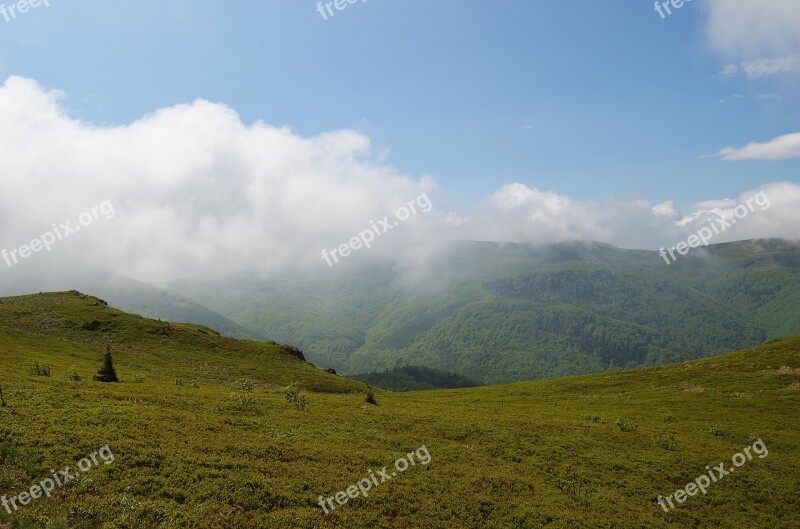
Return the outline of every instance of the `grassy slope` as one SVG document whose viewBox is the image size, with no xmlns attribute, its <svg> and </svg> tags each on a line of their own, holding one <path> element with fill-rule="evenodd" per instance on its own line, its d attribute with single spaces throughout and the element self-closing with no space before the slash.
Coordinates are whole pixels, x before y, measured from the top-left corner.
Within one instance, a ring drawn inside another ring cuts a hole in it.
<svg viewBox="0 0 800 529">
<path fill-rule="evenodd" d="M 379 407 L 362 407 L 363 395 L 314 393 L 308 412 L 297 411 L 267 385 L 295 378 L 328 390 L 346 390 L 349 381 L 306 371 L 306 364 L 291 360 L 279 374 L 270 367 L 287 359 L 266 344 L 238 343 L 199 333 L 194 326 L 168 326 L 169 339 L 143 331 L 161 329 L 160 324 L 117 313 L 93 301 L 61 295 L 1 300 L 0 316 L 0 381 L 10 405 L 0 413 L 0 494 L 14 494 L 108 443 L 117 459 L 30 506 L 13 519 L 0 512 L 0 522 L 9 521 L 19 527 L 133 528 L 166 527 L 232 528 L 363 528 L 674 528 L 701 527 L 794 529 L 800 525 L 800 461 L 799 438 L 800 338 L 720 357 L 642 370 L 460 390 L 378 395 Z M 326 517 L 316 504 L 318 496 L 333 494 L 425 443 L 433 457 L 430 465 L 414 467 L 374 490 L 368 499 L 353 500 Z M 762 437 L 771 453 L 764 459 L 755 459 L 667 515 L 654 502 L 655 496 L 670 494 L 705 471 L 752 443 L 752 436 Z M 137 371 L 146 374 L 146 383 L 98 384 L 87 380 L 73 384 L 62 376 L 72 364 L 87 377 L 94 370 L 103 347 L 96 331 L 77 331 L 68 321 L 81 323 L 89 319 L 118 322 L 114 340 L 120 376 L 129 381 Z M 265 381 L 265 387 L 255 390 L 256 409 L 242 412 L 232 407 L 230 382 L 245 375 Z M 54 365 L 52 378 L 32 376 L 28 366 L 36 360 Z M 174 376 L 200 376 L 200 388 L 173 385 Z M 639 426 L 635 432 L 622 432 L 613 424 L 620 417 Z M 602 423 L 585 419 L 589 414 L 604 418 Z M 711 435 L 709 428 L 718 427 L 724 435 Z"/>
<path fill-rule="evenodd" d="M 81 291 L 89 291 L 104 298 L 110 305 L 125 311 L 152 318 L 159 318 L 175 322 L 191 322 L 207 326 L 226 336 L 244 339 L 259 339 L 258 335 L 241 327 L 237 324 L 192 300 L 179 295 L 124 276 L 116 275 L 108 277 L 107 281 L 78 287 Z"/>
<path fill-rule="evenodd" d="M 5 298 L 0 305 L 0 347 L 23 346 L 34 362 L 38 353 L 40 362 L 48 361 L 61 375 L 73 367 L 87 379 L 99 368 L 99 361 L 107 344 L 111 343 L 118 373 L 130 383 L 136 374 L 172 380 L 179 378 L 207 382 L 252 379 L 267 387 L 284 386 L 297 381 L 307 390 L 337 392 L 359 390 L 363 385 L 324 372 L 287 354 L 281 346 L 271 343 L 244 341 L 223 337 L 209 328 L 193 324 L 177 324 L 148 319 L 109 307 L 100 299 L 71 292 L 65 293 Z"/>
</svg>

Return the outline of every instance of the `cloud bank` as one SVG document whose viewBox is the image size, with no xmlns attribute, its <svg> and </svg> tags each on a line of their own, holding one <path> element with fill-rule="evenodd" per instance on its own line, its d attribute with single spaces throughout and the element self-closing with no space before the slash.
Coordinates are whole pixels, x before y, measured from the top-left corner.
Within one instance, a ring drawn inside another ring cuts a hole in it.
<svg viewBox="0 0 800 529">
<path fill-rule="evenodd" d="M 682 217 L 669 202 L 654 205 L 644 201 L 584 201 L 514 183 L 503 186 L 470 211 L 451 211 L 446 194 L 430 176 L 407 176 L 372 154 L 369 139 L 358 132 L 344 130 L 308 137 L 260 122 L 246 125 L 232 108 L 203 100 L 159 110 L 127 125 L 101 127 L 73 119 L 62 108 L 63 93 L 45 90 L 34 81 L 11 76 L 0 89 L 0 249 L 18 249 L 57 225 L 107 201 L 114 205 L 115 216 L 95 222 L 45 251 L 39 251 L 10 269 L 0 260 L 0 290 L 26 272 L 41 280 L 75 271 L 104 268 L 146 281 L 166 281 L 194 275 L 268 274 L 289 270 L 329 273 L 320 253 L 350 239 L 372 221 L 378 221 L 425 192 L 434 204 L 432 212 L 415 216 L 377 241 L 370 250 L 350 257 L 350 261 L 377 255 L 414 263 L 425 262 L 424 255 L 454 240 L 482 240 L 539 243 L 593 239 L 628 248 L 655 249 L 686 237 L 702 208 Z M 761 237 L 800 238 L 800 186 L 790 183 L 773 183 L 763 186 L 774 205 L 730 233 L 727 240 Z M 744 190 L 742 199 L 752 195 L 754 190 Z"/>
</svg>

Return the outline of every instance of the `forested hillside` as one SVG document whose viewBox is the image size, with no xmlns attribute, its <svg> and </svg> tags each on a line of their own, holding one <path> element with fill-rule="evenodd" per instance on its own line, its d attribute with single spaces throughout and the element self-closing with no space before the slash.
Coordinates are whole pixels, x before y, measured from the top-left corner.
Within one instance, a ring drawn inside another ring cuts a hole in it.
<svg viewBox="0 0 800 529">
<path fill-rule="evenodd" d="M 394 391 L 411 391 L 437 389 L 448 389 L 472 387 L 480 385 L 479 383 L 466 377 L 459 375 L 439 370 L 418 366 L 404 366 L 381 372 L 366 373 L 352 376 L 352 378 L 383 389 Z"/>
<path fill-rule="evenodd" d="M 408 280 L 408 271 L 355 261 L 312 280 L 286 276 L 267 281 L 242 280 L 222 282 L 187 280 L 170 286 L 257 334 L 302 347 L 312 362 L 346 373 L 380 371 L 406 365 L 419 365 L 455 372 L 483 382 L 492 383 L 593 372 L 693 359 L 800 334 L 800 249 L 796 243 L 776 239 L 724 244 L 696 250 L 667 267 L 657 252 L 623 250 L 608 245 L 576 243 L 538 247 L 511 244 L 461 243 L 422 275 L 424 279 Z"/>
</svg>

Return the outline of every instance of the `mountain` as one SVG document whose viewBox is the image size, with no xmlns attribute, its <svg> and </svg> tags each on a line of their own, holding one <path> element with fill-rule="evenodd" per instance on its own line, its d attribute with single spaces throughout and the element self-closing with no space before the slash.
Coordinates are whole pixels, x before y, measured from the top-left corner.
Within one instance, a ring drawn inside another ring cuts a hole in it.
<svg viewBox="0 0 800 529">
<path fill-rule="evenodd" d="M 205 529 L 308 528 L 500 528 L 706 527 L 791 529 L 800 526 L 800 455 L 797 438 L 800 427 L 800 337 L 708 359 L 643 369 L 477 388 L 376 394 L 377 406 L 364 404 L 363 385 L 312 367 L 278 345 L 227 339 L 202 326 L 161 322 L 122 313 L 87 295 L 63 293 L 0 299 L 0 500 L 6 499 L 9 511 L 0 507 L 0 526 L 77 529 L 183 527 Z M 20 504 L 21 493 L 51 477 L 56 468 L 74 477 L 45 496 Z M 101 364 L 107 343 L 122 383 L 100 383 L 90 379 Z M 727 476 L 718 471 L 702 492 L 676 493 L 721 464 Z M 288 399 L 282 388 L 296 381 L 306 390 L 303 408 Z M 675 504 L 668 514 L 658 500 Z M 321 508 L 327 498 L 333 498 L 334 508 Z"/>
<path fill-rule="evenodd" d="M 393 391 L 412 391 L 436 389 L 450 389 L 480 386 L 479 382 L 470 379 L 456 374 L 420 366 L 402 366 L 383 372 L 366 373 L 352 376 L 352 378 L 383 389 Z"/>
<path fill-rule="evenodd" d="M 286 275 L 266 280 L 242 279 L 221 281 L 189 279 L 170 284 L 169 288 L 212 309 L 253 332 L 302 347 L 311 361 L 346 374 L 381 371 L 405 365 L 415 365 L 454 372 L 489 384 L 597 372 L 695 359 L 800 334 L 800 244 L 782 240 L 755 240 L 715 245 L 695 250 L 668 266 L 657 252 L 622 249 L 600 243 L 574 243 L 534 247 L 520 244 L 458 243 L 429 267 L 418 270 L 401 269 L 386 262 L 352 261 L 321 272 L 314 278 Z"/>
</svg>

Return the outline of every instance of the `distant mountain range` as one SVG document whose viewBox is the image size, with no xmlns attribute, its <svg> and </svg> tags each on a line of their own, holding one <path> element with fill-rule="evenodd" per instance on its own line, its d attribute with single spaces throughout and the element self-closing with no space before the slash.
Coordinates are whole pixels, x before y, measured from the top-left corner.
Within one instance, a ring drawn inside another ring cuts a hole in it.
<svg viewBox="0 0 800 529">
<path fill-rule="evenodd" d="M 460 243 L 428 269 L 414 272 L 425 279 L 407 280 L 408 273 L 384 263 L 349 263 L 311 278 L 284 276 L 266 281 L 245 280 L 206 281 L 184 280 L 169 285 L 170 289 L 196 301 L 258 335 L 302 348 L 310 361 L 349 374 L 417 365 L 453 372 L 490 384 L 689 360 L 800 334 L 800 244 L 782 240 L 757 240 L 716 245 L 696 250 L 668 266 L 657 252 L 626 250 L 599 243 L 575 243 L 534 247 L 516 244 Z"/>
</svg>

